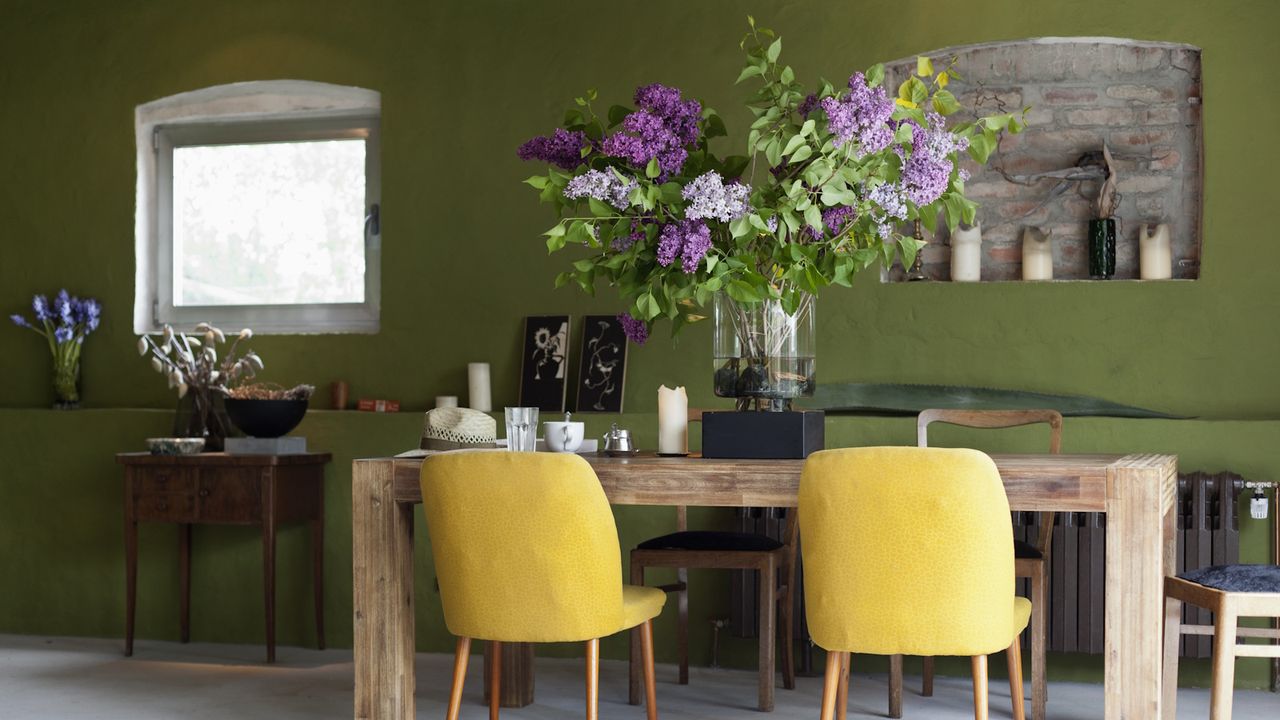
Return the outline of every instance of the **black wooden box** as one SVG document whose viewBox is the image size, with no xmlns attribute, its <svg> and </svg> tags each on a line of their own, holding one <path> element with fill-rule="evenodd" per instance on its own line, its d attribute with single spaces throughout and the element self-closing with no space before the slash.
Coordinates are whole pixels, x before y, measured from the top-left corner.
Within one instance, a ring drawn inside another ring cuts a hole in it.
<svg viewBox="0 0 1280 720">
<path fill-rule="evenodd" d="M 807 410 L 784 412 L 747 411 L 720 411 L 704 413 L 702 421 L 702 456 L 709 458 L 757 459 L 801 459 L 816 451 L 824 448 L 824 412 Z"/>
</svg>

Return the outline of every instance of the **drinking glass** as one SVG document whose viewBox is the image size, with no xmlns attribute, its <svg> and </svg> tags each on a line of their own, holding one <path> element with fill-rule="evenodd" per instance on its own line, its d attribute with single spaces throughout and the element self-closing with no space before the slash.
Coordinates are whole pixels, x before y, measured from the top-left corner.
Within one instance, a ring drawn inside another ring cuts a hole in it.
<svg viewBox="0 0 1280 720">
<path fill-rule="evenodd" d="M 504 407 L 508 445 L 509 451 L 526 452 L 536 451 L 536 433 L 538 421 L 539 409 L 535 407 Z"/>
</svg>

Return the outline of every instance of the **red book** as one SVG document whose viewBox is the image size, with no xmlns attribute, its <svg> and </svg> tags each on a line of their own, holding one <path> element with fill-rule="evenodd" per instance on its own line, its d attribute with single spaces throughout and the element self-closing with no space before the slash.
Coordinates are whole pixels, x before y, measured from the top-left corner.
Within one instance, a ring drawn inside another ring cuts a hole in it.
<svg viewBox="0 0 1280 720">
<path fill-rule="evenodd" d="M 399 401 L 389 400 L 363 398 L 358 400 L 357 408 L 359 411 L 374 412 L 398 412 L 400 408 Z"/>
</svg>

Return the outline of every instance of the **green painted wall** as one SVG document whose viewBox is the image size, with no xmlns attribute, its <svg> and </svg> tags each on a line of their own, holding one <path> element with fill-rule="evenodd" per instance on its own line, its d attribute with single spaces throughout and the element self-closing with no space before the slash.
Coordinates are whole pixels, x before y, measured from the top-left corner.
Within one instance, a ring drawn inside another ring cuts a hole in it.
<svg viewBox="0 0 1280 720">
<path fill-rule="evenodd" d="M 120 634 L 119 474 L 110 455 L 168 427 L 167 413 L 123 408 L 168 409 L 173 400 L 132 349 L 134 147 L 133 108 L 149 100 L 209 85 L 254 79 L 298 78 L 375 88 L 383 94 L 383 331 L 376 336 L 261 337 L 254 343 L 269 364 L 265 379 L 286 383 L 349 379 L 355 394 L 396 398 L 419 410 L 436 394 L 465 394 L 465 362 L 493 362 L 496 405 L 515 400 L 519 320 L 524 314 L 614 312 L 615 303 L 550 289 L 563 258 L 547 258 L 537 235 L 551 220 L 520 180 L 532 172 L 513 156 L 520 141 L 553 128 L 568 98 L 592 86 L 608 101 L 625 101 L 636 85 L 656 81 L 678 85 L 723 112 L 732 130 L 745 128 L 737 44 L 747 11 L 783 32 L 786 56 L 802 78 L 841 78 L 874 62 L 954 44 L 1045 35 L 1112 35 L 1193 43 L 1204 49 L 1205 233 L 1202 280 L 1177 284 L 1097 283 L 883 286 L 866 276 L 853 290 L 828 292 L 820 301 L 820 366 L 823 380 L 945 382 L 1091 394 L 1217 421 L 1186 423 L 1075 421 L 1068 424 L 1068 450 L 1159 449 L 1182 454 L 1184 468 L 1228 468 L 1274 478 L 1277 423 L 1279 413 L 1280 379 L 1272 367 L 1280 342 L 1272 322 L 1280 291 L 1264 268 L 1280 267 L 1280 248 L 1260 229 L 1258 208 L 1269 208 L 1280 147 L 1267 140 L 1280 97 L 1262 90 L 1266 73 L 1280 62 L 1280 6 L 1266 0 L 1211 4 L 1186 0 L 1015 2 L 754 2 L 655 0 L 639 8 L 582 2 L 311 2 L 280 0 L 65 2 L 6 0 L 0 4 L 0 214 L 0 311 L 23 309 L 32 294 L 64 286 L 106 302 L 106 320 L 85 351 L 85 412 L 50 414 L 48 362 L 36 338 L 0 327 L 0 409 L 0 449 L 8 462 L 0 484 L 0 573 L 24 591 L 0 595 L 0 632 Z M 259 638 L 256 541 L 252 533 L 221 529 L 198 531 L 196 636 L 249 643 Z M 390 418 L 313 413 L 302 427 L 314 446 L 333 450 L 327 551 L 332 569 L 349 562 L 348 459 L 412 446 L 419 421 L 412 413 Z M 708 328 L 693 327 L 672 344 L 661 336 L 631 355 L 626 422 L 649 435 L 657 384 L 687 384 L 694 404 L 710 404 Z M 173 532 L 156 527 L 146 532 L 140 634 L 175 636 Z M 907 442 L 908 422 L 842 419 L 831 426 L 836 442 Z M 349 642 L 349 576 L 335 569 L 326 587 L 333 644 Z M 624 546 L 666 525 L 662 512 L 619 510 Z M 420 645 L 433 650 L 446 647 L 435 606 L 426 601 L 420 613 Z M 307 577 L 284 577 L 280 608 L 301 608 Z M 307 642 L 308 614 L 281 618 L 285 642 Z M 300 533 L 281 539 L 285 558 L 305 547 Z M 1245 551 L 1260 559 L 1264 544 L 1250 536 Z M 1261 674 L 1241 665 L 1245 682 L 1260 682 Z"/>
</svg>

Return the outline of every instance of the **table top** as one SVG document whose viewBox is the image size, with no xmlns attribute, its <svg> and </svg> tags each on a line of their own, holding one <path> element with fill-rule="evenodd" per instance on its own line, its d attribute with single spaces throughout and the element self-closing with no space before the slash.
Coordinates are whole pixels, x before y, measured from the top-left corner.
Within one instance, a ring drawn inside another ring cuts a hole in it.
<svg viewBox="0 0 1280 720">
<path fill-rule="evenodd" d="M 285 455 L 232 455 L 225 453 L 202 453 L 186 455 L 154 455 L 146 451 L 120 453 L 116 455 L 117 462 L 124 465 L 149 466 L 280 466 L 325 464 L 332 460 L 331 453 L 313 452 Z"/>
</svg>

